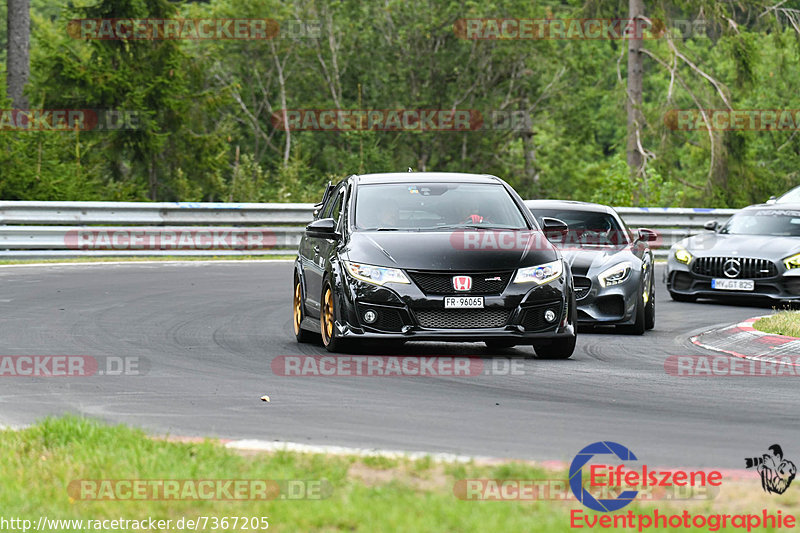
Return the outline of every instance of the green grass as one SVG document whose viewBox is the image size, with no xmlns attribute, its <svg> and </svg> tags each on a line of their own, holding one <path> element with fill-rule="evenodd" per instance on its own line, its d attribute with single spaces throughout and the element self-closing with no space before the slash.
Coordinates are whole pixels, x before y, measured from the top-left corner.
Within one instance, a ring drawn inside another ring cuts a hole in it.
<svg viewBox="0 0 800 533">
<path fill-rule="evenodd" d="M 91 257 L 69 258 L 43 259 L 24 259 L 16 260 L 12 259 L 0 260 L 0 265 L 19 264 L 40 264 L 63 263 L 87 263 L 120 262 L 163 261 L 198 261 L 221 260 L 279 260 L 294 259 L 296 254 L 288 254 L 282 255 L 252 255 L 230 256 L 153 256 L 147 257 L 143 256 L 129 257 L 131 256 L 115 257 Z"/>
<path fill-rule="evenodd" d="M 269 531 L 337 532 L 342 531 L 387 532 L 401 531 L 428 532 L 453 531 L 570 532 L 569 509 L 584 509 L 576 502 L 477 502 L 457 500 L 452 491 L 457 479 L 566 479 L 566 472 L 548 472 L 528 463 L 510 463 L 493 466 L 469 464 L 442 464 L 429 460 L 375 459 L 290 453 L 260 454 L 234 452 L 215 442 L 180 443 L 148 438 L 143 432 L 122 426 L 109 427 L 87 419 L 69 417 L 45 420 L 29 429 L 0 431 L 0 517 L 18 517 L 37 521 L 40 515 L 63 519 L 140 519 L 149 517 L 174 520 L 204 516 L 269 517 Z M 102 501 L 70 500 L 67 490 L 70 481 L 83 479 L 224 479 L 327 480 L 332 490 L 328 499 L 283 501 Z M 711 501 L 689 506 L 695 512 L 712 510 Z M 636 512 L 653 508 L 636 504 L 624 508 Z"/>
<path fill-rule="evenodd" d="M 793 337 L 800 337 L 800 311 L 785 311 L 774 314 L 768 317 L 762 318 L 755 322 L 753 327 L 758 330 L 769 333 L 776 334 L 785 335 Z"/>
</svg>

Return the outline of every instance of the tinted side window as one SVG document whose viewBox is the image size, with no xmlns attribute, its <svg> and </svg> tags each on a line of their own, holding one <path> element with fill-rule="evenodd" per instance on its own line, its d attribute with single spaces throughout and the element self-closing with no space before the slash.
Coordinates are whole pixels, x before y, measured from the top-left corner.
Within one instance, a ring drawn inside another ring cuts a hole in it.
<svg viewBox="0 0 800 533">
<path fill-rule="evenodd" d="M 333 200 L 332 204 L 332 208 L 330 212 L 327 216 L 334 219 L 338 223 L 341 212 L 343 199 L 344 195 L 344 190 L 345 189 L 341 188 L 336 195 Z"/>
<path fill-rule="evenodd" d="M 320 218 L 330 218 L 333 207 L 337 200 L 342 189 L 340 186 L 339 188 L 332 192 L 330 196 L 320 212 Z"/>
</svg>

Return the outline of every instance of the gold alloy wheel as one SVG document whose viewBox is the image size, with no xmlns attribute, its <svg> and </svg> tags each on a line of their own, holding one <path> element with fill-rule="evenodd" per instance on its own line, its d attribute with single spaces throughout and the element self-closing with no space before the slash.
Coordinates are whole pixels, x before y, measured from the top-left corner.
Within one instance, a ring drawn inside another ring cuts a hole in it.
<svg viewBox="0 0 800 533">
<path fill-rule="evenodd" d="M 331 341 L 333 333 L 334 321 L 333 299 L 330 287 L 327 287 L 323 299 L 324 300 L 322 312 L 321 325 L 321 332 L 323 343 L 327 346 Z"/>
<path fill-rule="evenodd" d="M 295 285 L 294 297 L 293 302 L 293 319 L 294 331 L 296 335 L 300 335 L 300 324 L 302 316 L 301 309 L 302 304 L 301 295 L 301 288 L 299 280 L 298 280 Z"/>
</svg>

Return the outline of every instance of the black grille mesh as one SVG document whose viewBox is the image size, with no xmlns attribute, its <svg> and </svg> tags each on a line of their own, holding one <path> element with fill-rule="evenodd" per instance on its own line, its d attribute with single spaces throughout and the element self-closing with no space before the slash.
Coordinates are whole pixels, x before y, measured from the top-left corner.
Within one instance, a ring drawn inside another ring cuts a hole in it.
<svg viewBox="0 0 800 533">
<path fill-rule="evenodd" d="M 542 304 L 526 309 L 522 321 L 523 328 L 527 331 L 542 331 L 551 328 L 553 328 L 559 324 L 559 320 L 561 316 L 562 303 L 557 301 Z M 544 315 L 547 310 L 553 311 L 557 318 L 551 322 L 545 320 Z"/>
<path fill-rule="evenodd" d="M 360 303 L 358 306 L 360 317 L 365 326 L 382 331 L 391 332 L 397 332 L 401 331 L 404 325 L 403 319 L 400 310 L 378 306 L 372 306 Z M 369 309 L 376 311 L 378 319 L 372 324 L 366 324 L 363 320 L 363 313 Z"/>
<path fill-rule="evenodd" d="M 418 285 L 424 293 L 433 295 L 454 294 L 485 295 L 502 293 L 511 278 L 513 271 L 491 272 L 434 272 L 410 271 L 408 272 L 414 283 Z M 472 279 L 472 287 L 470 291 L 455 291 L 453 284 L 453 277 L 458 275 L 469 275 Z"/>
<path fill-rule="evenodd" d="M 495 328 L 505 326 L 510 315 L 510 309 L 455 309 L 417 310 L 416 314 L 420 325 L 425 328 L 452 329 Z"/>
<path fill-rule="evenodd" d="M 574 276 L 574 286 L 576 295 L 576 299 L 580 299 L 585 298 L 588 294 L 591 288 L 591 279 L 586 277 L 578 276 Z"/>
</svg>

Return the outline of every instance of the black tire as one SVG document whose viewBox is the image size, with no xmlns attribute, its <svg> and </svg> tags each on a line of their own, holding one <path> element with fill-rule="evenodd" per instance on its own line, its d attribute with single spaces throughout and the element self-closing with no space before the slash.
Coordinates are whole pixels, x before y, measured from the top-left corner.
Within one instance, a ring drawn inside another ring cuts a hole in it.
<svg viewBox="0 0 800 533">
<path fill-rule="evenodd" d="M 495 350 L 508 349 L 517 346 L 517 344 L 514 340 L 510 339 L 492 339 L 492 340 L 483 341 L 487 348 Z"/>
<path fill-rule="evenodd" d="M 301 322 L 305 318 L 304 303 L 302 296 L 302 289 L 299 277 L 295 276 L 293 296 L 293 329 L 297 343 L 305 343 L 313 341 L 315 336 L 312 332 L 304 329 L 300 326 Z"/>
<path fill-rule="evenodd" d="M 577 336 L 571 336 L 573 337 L 554 339 L 550 344 L 544 345 L 534 345 L 535 352 L 538 358 L 543 359 L 568 359 L 574 352 Z"/>
<path fill-rule="evenodd" d="M 645 331 L 645 307 L 644 303 L 640 300 L 637 304 L 636 317 L 634 324 L 630 326 L 627 332 L 632 335 L 643 335 Z"/>
<path fill-rule="evenodd" d="M 335 324 L 336 310 L 336 298 L 331 285 L 329 281 L 325 281 L 323 286 L 321 302 L 320 325 L 320 332 L 323 344 L 327 351 L 334 353 L 344 351 L 347 343 L 337 335 Z"/>
<path fill-rule="evenodd" d="M 669 291 L 670 296 L 674 301 L 681 302 L 695 302 L 697 299 L 697 297 L 692 295 L 686 295 Z"/>
<path fill-rule="evenodd" d="M 654 288 L 654 283 L 651 279 L 649 294 L 648 292 L 648 301 L 645 307 L 645 329 L 650 330 L 654 329 L 655 325 L 656 303 L 656 296 Z"/>
<path fill-rule="evenodd" d="M 643 335 L 645 331 L 645 326 L 646 314 L 645 305 L 643 301 L 643 292 L 640 288 L 637 299 L 635 314 L 635 321 L 633 325 L 625 326 L 619 326 L 620 330 L 626 334 L 633 335 Z"/>
</svg>

